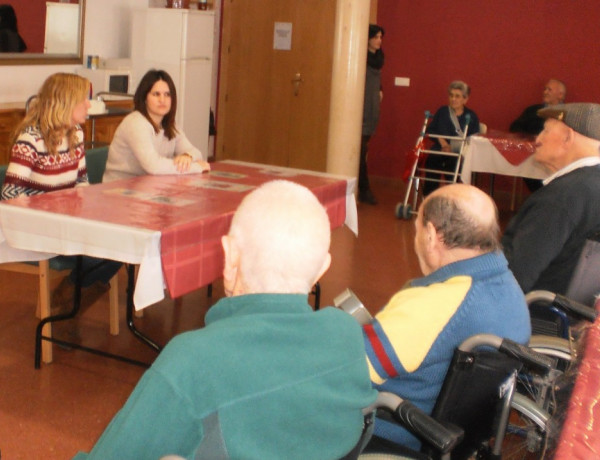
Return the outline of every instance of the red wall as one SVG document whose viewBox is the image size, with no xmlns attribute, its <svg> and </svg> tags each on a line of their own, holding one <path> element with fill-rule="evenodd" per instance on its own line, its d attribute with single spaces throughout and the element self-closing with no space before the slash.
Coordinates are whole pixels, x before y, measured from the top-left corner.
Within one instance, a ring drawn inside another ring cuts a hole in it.
<svg viewBox="0 0 600 460">
<path fill-rule="evenodd" d="M 384 94 L 379 125 L 370 145 L 369 173 L 373 175 L 399 177 L 403 173 L 405 153 L 413 147 L 422 124 L 425 110 L 435 111 L 438 107 L 447 103 L 447 84 L 456 79 L 465 80 L 471 87 L 471 98 L 467 104 L 489 128 L 506 130 L 511 122 L 528 105 L 541 102 L 543 87 L 548 78 L 559 78 L 567 84 L 567 101 L 600 102 L 600 59 L 598 55 L 600 39 L 600 2 L 596 0 L 503 0 L 468 2 L 457 2 L 445 0 L 427 0 L 420 2 L 404 0 L 378 0 L 378 22 L 385 30 L 383 48 L 386 60 L 381 74 Z M 410 87 L 394 87 L 395 76 L 410 78 Z"/>
</svg>

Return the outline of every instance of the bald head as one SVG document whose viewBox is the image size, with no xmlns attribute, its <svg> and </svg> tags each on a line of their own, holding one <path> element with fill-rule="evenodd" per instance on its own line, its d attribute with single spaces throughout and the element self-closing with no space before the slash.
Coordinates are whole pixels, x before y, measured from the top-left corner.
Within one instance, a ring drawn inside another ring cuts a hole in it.
<svg viewBox="0 0 600 460">
<path fill-rule="evenodd" d="M 330 224 L 326 210 L 310 190 L 293 182 L 279 180 L 267 183 L 258 188 L 245 197 L 235 213 L 229 233 L 223 240 L 225 255 L 224 279 L 227 291 L 233 295 L 255 293 L 308 293 L 312 286 L 329 266 Z"/>
<path fill-rule="evenodd" d="M 421 208 L 421 225 L 426 225 L 430 221 L 436 230 L 445 246 L 449 249 L 458 248 L 479 250 L 484 253 L 500 249 L 499 238 L 499 230 L 496 205 L 489 196 L 474 186 L 463 184 L 452 184 L 440 188 L 426 198 Z"/>
<path fill-rule="evenodd" d="M 566 85 L 561 81 L 557 79 L 550 79 L 546 84 L 544 88 L 543 96 L 543 100 L 546 105 L 553 105 L 563 103 L 565 99 L 566 95 Z"/>
</svg>

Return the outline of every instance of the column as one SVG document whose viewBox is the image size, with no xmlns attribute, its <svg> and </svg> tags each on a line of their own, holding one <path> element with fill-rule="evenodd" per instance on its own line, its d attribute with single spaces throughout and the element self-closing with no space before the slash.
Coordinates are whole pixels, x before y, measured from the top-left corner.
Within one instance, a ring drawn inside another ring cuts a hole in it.
<svg viewBox="0 0 600 460">
<path fill-rule="evenodd" d="M 337 5 L 334 44 L 334 54 L 332 74 L 332 84 L 330 104 L 329 127 L 327 154 L 327 172 L 356 177 L 358 175 L 363 105 L 370 6 L 369 0 L 338 0 Z"/>
</svg>

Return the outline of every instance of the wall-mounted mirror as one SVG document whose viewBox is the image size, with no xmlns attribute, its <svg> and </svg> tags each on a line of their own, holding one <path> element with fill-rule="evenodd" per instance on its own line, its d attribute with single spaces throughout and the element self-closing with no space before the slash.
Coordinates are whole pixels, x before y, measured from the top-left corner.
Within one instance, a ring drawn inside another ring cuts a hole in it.
<svg viewBox="0 0 600 460">
<path fill-rule="evenodd" d="M 83 43 L 85 8 L 85 0 L 0 0 L 0 65 L 39 65 L 50 64 L 83 63 Z"/>
</svg>

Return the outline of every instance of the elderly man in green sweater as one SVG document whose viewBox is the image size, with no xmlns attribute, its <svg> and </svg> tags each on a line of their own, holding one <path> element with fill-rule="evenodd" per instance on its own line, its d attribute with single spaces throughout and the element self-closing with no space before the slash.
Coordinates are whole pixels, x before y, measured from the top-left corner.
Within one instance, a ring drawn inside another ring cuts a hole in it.
<svg viewBox="0 0 600 460">
<path fill-rule="evenodd" d="M 329 267 L 330 223 L 325 209 L 308 189 L 288 181 L 273 181 L 255 190 L 245 198 L 234 216 L 229 233 L 222 241 L 225 254 L 224 284 L 227 297 L 216 303 L 206 315 L 204 328 L 179 335 L 168 344 L 138 384 L 129 399 L 88 455 L 81 454 L 76 458 L 156 460 L 169 454 L 191 459 L 341 459 L 358 446 L 363 428 L 362 409 L 374 401 L 377 395 L 370 383 L 360 326 L 351 316 L 333 307 L 313 312 L 306 299 L 313 285 Z"/>
</svg>

